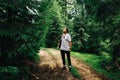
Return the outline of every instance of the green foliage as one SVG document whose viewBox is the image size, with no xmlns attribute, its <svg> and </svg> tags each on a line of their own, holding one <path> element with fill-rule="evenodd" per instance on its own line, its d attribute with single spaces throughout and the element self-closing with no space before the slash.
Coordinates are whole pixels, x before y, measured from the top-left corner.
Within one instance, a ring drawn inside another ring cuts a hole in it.
<svg viewBox="0 0 120 80">
<path fill-rule="evenodd" d="M 76 68 L 76 66 L 75 68 L 72 64 L 71 69 L 71 74 L 75 77 L 79 79 L 81 78 L 81 76 Z M 68 66 L 68 62 L 66 58 L 66 62 Z"/>
<path fill-rule="evenodd" d="M 14 27 L 13 25 L 9 25 L 9 28 L 8 25 L 3 25 L 3 27 L 1 26 L 0 30 L 1 34 L 0 43 L 2 45 L 4 45 L 0 47 L 1 54 L 0 58 L 1 56 L 1 61 L 2 59 L 7 62 L 10 62 L 6 60 L 8 60 L 16 57 L 16 60 L 20 55 L 23 56 L 23 60 L 25 58 L 27 58 L 32 61 L 34 60 L 37 54 L 36 54 L 39 49 L 39 45 L 41 44 L 37 44 L 39 43 L 39 38 L 38 40 L 39 36 L 39 32 L 38 32 L 36 27 L 31 28 L 33 27 L 31 26 L 32 27 L 27 27 L 27 24 L 26 26 L 24 25 L 20 25 L 20 23 L 18 27 L 18 24 L 14 24 Z M 37 42 L 38 42 L 38 43 L 34 43 Z M 4 56 L 6 57 L 3 57 Z"/>
<path fill-rule="evenodd" d="M 71 74 L 75 77 L 79 79 L 81 78 L 81 76 L 77 70 L 74 66 L 71 66 Z"/>
<path fill-rule="evenodd" d="M 47 22 L 47 26 L 46 30 L 44 34 L 45 34 L 45 38 L 44 36 L 45 40 L 44 38 L 45 43 L 44 41 L 46 47 L 56 47 L 59 41 L 61 34 L 61 29 L 64 24 L 62 17 L 61 19 L 61 15 L 60 10 L 61 12 L 60 6 L 59 6 L 57 1 L 56 0 L 52 0 L 54 1 L 50 4 L 53 4 L 48 6 L 50 7 L 47 9 L 47 16 L 46 14 L 47 18 L 46 20 L 49 22 Z"/>
<path fill-rule="evenodd" d="M 0 80 L 17 80 L 15 79 L 20 80 L 29 80 L 29 76 L 30 77 L 28 73 L 29 73 L 28 67 L 26 66 L 19 67 L 11 66 L 3 66 L 1 67 L 0 68 Z"/>
<path fill-rule="evenodd" d="M 107 54 L 109 53 L 105 53 L 101 56 L 92 55 L 89 53 L 85 53 L 71 52 L 71 56 L 72 55 L 77 58 L 83 61 L 96 71 L 101 74 L 105 75 L 107 77 L 112 80 L 118 80 L 118 78 L 120 78 L 119 74 L 120 76 L 120 70 L 118 70 L 116 66 L 112 61 L 111 63 L 111 59 L 112 59 L 110 55 Z"/>
<path fill-rule="evenodd" d="M 73 38 L 73 42 L 74 40 L 73 45 L 73 50 L 78 51 L 84 51 L 85 50 L 84 45 L 85 47 L 85 42 L 88 40 L 89 36 L 86 32 L 85 29 L 86 29 L 85 24 L 79 17 L 75 17 L 73 27 L 74 25 L 73 30 L 73 36 L 72 34 Z"/>
<path fill-rule="evenodd" d="M 89 40 L 85 43 L 85 49 L 87 52 L 91 52 L 94 53 L 99 54 L 101 49 L 103 46 L 101 44 L 102 39 L 101 36 L 101 32 L 99 32 L 100 30 L 99 25 L 100 27 L 100 24 L 95 22 L 96 21 L 89 21 L 87 24 L 87 33 L 91 36 L 87 39 Z"/>
<path fill-rule="evenodd" d="M 17 67 L 9 66 L 2 66 L 4 67 L 0 67 L 0 80 L 16 80 L 17 77 L 18 79 L 19 73 L 19 69 Z"/>
<path fill-rule="evenodd" d="M 90 16 L 89 10 L 90 10 L 95 13 L 97 9 L 96 7 L 94 10 L 92 6 L 89 7 L 89 9 L 87 9 L 87 5 L 91 5 L 94 4 L 98 5 L 95 3 L 97 3 L 96 1 L 89 3 L 90 1 L 81 0 L 76 4 L 79 5 L 75 7 L 77 12 L 76 11 L 76 16 L 74 17 L 73 24 L 73 42 L 74 40 L 73 45 L 73 50 L 85 52 L 99 53 L 101 48 L 102 48 L 101 43 L 102 39 L 101 36 L 99 25 L 100 27 L 100 23 L 97 22 L 95 17 L 95 15 L 91 14 Z M 81 10 L 78 10 L 79 9 Z"/>
<path fill-rule="evenodd" d="M 112 60 L 115 64 L 120 66 L 120 44 L 116 44 L 118 45 L 113 46 L 113 50 L 111 56 L 112 56 Z"/>
<path fill-rule="evenodd" d="M 103 24 L 102 28 L 105 28 L 101 30 L 103 39 L 108 40 L 109 38 L 110 42 L 109 45 L 110 43 L 110 53 L 112 53 L 111 57 L 114 58 L 112 60 L 114 61 L 118 59 L 120 56 L 118 55 L 117 57 L 116 54 L 119 54 L 119 48 L 120 40 L 119 42 L 120 38 L 120 34 L 119 36 L 120 32 L 119 23 L 120 25 L 119 21 L 120 23 L 119 19 L 120 21 L 119 17 L 120 18 L 119 14 L 120 16 L 120 9 L 119 11 L 120 6 L 118 5 L 120 2 L 119 0 L 115 0 L 113 1 L 105 0 L 107 1 L 100 3 L 103 4 L 99 6 L 101 7 L 98 11 L 99 15 L 103 16 L 105 18 L 103 18 L 99 16 L 99 19 L 103 19 L 100 21 L 104 23 Z M 99 12 L 102 10 L 100 10 L 102 7 L 104 12 Z M 117 49 L 116 47 L 117 45 Z"/>
<path fill-rule="evenodd" d="M 39 11 L 38 9 L 40 4 L 35 1 L 31 0 L 25 0 L 27 1 L 22 0 L 14 1 L 16 0 L 10 1 L 4 1 L 2 0 L 0 4 L 0 41 L 0 64 L 1 68 L 0 73 L 0 80 L 4 79 L 2 78 L 7 78 L 3 80 L 16 80 L 16 78 L 20 79 L 21 80 L 29 80 L 28 72 L 29 62 L 36 62 L 39 60 L 38 51 L 40 48 L 40 28 L 37 24 L 37 20 L 39 17 Z M 24 69 L 25 67 L 26 65 L 26 69 Z M 24 67 L 21 67 L 22 66 Z M 26 75 L 23 75 L 24 74 Z"/>
<path fill-rule="evenodd" d="M 76 14 L 77 16 L 74 17 L 73 26 L 73 30 L 76 36 L 78 35 L 80 35 L 74 39 L 76 39 L 75 41 L 75 45 L 74 43 L 73 46 L 76 45 L 74 46 L 78 45 L 78 47 L 77 48 L 73 47 L 75 50 L 80 50 L 80 48 L 80 47 L 84 47 L 85 48 L 81 48 L 84 51 L 96 53 L 98 53 L 102 50 L 104 51 L 111 52 L 114 46 L 114 45 L 118 45 L 120 43 L 119 41 L 120 37 L 119 35 L 120 31 L 119 24 L 119 18 L 120 12 L 119 8 L 120 8 L 118 4 L 120 3 L 120 1 L 118 0 L 110 1 L 112 0 L 103 0 L 101 1 L 97 0 L 93 1 L 89 0 L 75 0 L 78 2 L 75 4 L 79 6 L 75 7 L 76 11 Z M 86 24 L 84 29 L 85 33 L 86 33 L 91 37 L 87 38 L 87 42 L 85 44 L 84 46 L 81 42 L 81 39 L 77 39 L 79 38 L 84 35 L 81 35 L 77 30 L 75 33 L 74 29 L 78 30 L 80 29 L 82 25 L 80 25 L 80 20 L 84 23 L 85 24 Z M 79 18 L 81 19 L 76 21 L 76 17 Z M 85 7 L 81 7 L 83 6 L 85 5 Z M 80 27 L 76 27 L 76 25 L 78 26 Z M 114 6 L 111 6 L 112 5 Z"/>
<path fill-rule="evenodd" d="M 119 3 L 120 5 L 120 0 L 75 0 L 77 1 L 69 0 L 37 0 L 5 0 L 0 0 L 0 46 L 0 66 L 2 66 L 1 70 L 0 71 L 0 76 L 2 79 L 1 75 L 3 75 L 1 71 L 6 71 L 12 76 L 16 73 L 16 77 L 10 77 L 14 79 L 13 80 L 21 74 L 17 73 L 20 72 L 24 74 L 27 74 L 22 78 L 27 78 L 22 80 L 27 80 L 28 78 L 28 71 L 26 67 L 25 71 L 22 71 L 23 67 L 21 67 L 21 65 L 25 66 L 27 64 L 25 63 L 33 62 L 37 62 L 39 58 L 40 57 L 36 54 L 40 48 L 40 45 L 46 47 L 56 47 L 61 35 L 61 29 L 64 27 L 68 27 L 72 34 L 73 40 L 73 50 L 86 52 L 90 52 L 94 54 L 99 53 L 105 51 L 105 52 L 109 52 L 112 59 L 111 59 L 106 62 L 106 66 L 107 64 L 111 64 L 110 60 L 112 60 L 113 64 L 113 67 L 116 66 L 116 60 L 119 64 L 120 52 L 120 27 L 120 8 Z M 6 66 L 10 66 L 8 67 L 6 69 Z M 99 60 L 95 58 L 95 59 L 99 61 Z M 13 71 L 14 73 L 11 72 Z"/>
<path fill-rule="evenodd" d="M 79 40 L 80 47 L 82 46 L 85 48 L 81 50 L 84 50 L 86 52 L 90 52 L 94 54 L 99 53 L 102 51 L 107 52 L 107 56 L 108 54 L 110 58 L 107 59 L 100 56 L 101 57 L 95 57 L 97 58 L 91 57 L 93 58 L 88 57 L 87 58 L 88 54 L 86 56 L 80 57 L 83 55 L 77 56 L 79 55 L 75 56 L 84 60 L 89 64 L 93 66 L 96 70 L 106 74 L 108 74 L 107 76 L 109 76 L 112 80 L 116 80 L 120 77 L 118 77 L 119 74 L 118 69 L 120 65 L 120 59 L 119 61 L 120 55 L 119 57 L 120 49 L 119 51 L 120 47 L 120 30 L 119 26 L 120 22 L 120 5 L 119 7 L 120 1 L 118 0 L 100 0 L 102 1 L 96 0 L 77 0 L 77 5 L 81 5 L 85 4 L 85 8 L 84 8 L 86 12 L 87 16 L 86 18 L 83 18 L 81 14 L 82 14 L 82 11 L 80 11 L 76 14 L 80 14 L 76 17 L 81 18 L 81 19 L 84 23 L 85 25 L 86 23 L 84 30 L 85 28 L 85 32 L 90 36 L 85 43 L 85 45 L 81 44 L 80 43 L 81 42 L 79 38 Z M 110 68 L 109 73 L 109 74 L 105 71 L 108 69 Z M 77 36 L 74 40 L 75 42 L 75 39 L 78 40 L 78 38 Z M 77 7 L 81 10 L 82 10 L 81 7 Z M 118 73 L 114 74 L 113 72 L 118 72 Z M 72 23 L 75 24 L 76 24 L 76 21 Z M 80 23 L 80 20 L 77 22 Z M 78 29 L 79 31 L 79 28 L 75 29 L 77 30 Z M 110 75 L 114 75 L 113 77 L 111 76 Z M 75 26 L 74 24 L 73 28 Z M 93 60 L 90 59 L 94 58 L 93 59 Z M 74 46 L 73 48 L 75 48 Z M 80 35 L 79 36 L 80 38 Z M 106 68 L 107 66 L 107 69 Z"/>
<path fill-rule="evenodd" d="M 0 6 L 1 15 L 0 13 L 1 20 L 0 18 L 0 24 L 1 22 L 4 23 L 2 22 L 15 23 L 23 23 L 27 24 L 31 23 L 32 19 L 34 19 L 37 14 L 36 8 L 38 8 L 38 3 L 36 6 L 36 2 L 31 0 L 25 0 L 27 1 L 21 0 L 16 0 L 18 1 L 12 0 L 14 1 L 1 1 Z M 34 4 L 31 4 L 32 3 Z"/>
</svg>

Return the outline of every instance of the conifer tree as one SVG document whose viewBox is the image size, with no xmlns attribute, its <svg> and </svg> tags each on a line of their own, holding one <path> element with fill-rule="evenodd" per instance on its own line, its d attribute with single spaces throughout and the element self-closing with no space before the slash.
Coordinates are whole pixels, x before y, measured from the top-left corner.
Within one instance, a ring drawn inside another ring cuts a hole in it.
<svg viewBox="0 0 120 80">
<path fill-rule="evenodd" d="M 40 1 L 30 0 L 0 0 L 0 80 L 30 80 L 29 78 L 29 74 L 30 72 L 28 67 L 30 62 L 36 62 L 39 60 L 38 51 L 40 48 L 40 42 L 39 44 L 40 38 L 40 28 L 37 24 L 37 21 L 40 15 L 39 14 L 40 5 Z"/>
</svg>

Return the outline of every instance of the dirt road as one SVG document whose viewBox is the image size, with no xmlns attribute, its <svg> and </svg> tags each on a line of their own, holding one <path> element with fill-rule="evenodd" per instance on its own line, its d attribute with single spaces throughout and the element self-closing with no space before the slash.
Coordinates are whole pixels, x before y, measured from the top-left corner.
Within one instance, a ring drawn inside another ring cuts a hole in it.
<svg viewBox="0 0 120 80">
<path fill-rule="evenodd" d="M 36 75 L 38 76 L 38 80 L 78 80 L 77 78 L 73 77 L 69 71 L 67 70 L 69 69 L 65 70 L 61 70 L 62 66 L 62 62 L 61 57 L 59 50 L 54 49 L 50 48 L 48 48 L 40 50 L 40 54 L 39 52 L 40 58 L 40 64 L 39 64 L 41 71 L 39 71 Z M 101 75 L 96 72 L 83 62 L 79 60 L 72 56 L 71 58 L 72 64 L 72 65 L 76 67 L 81 76 L 82 76 L 80 80 L 108 80 L 108 79 Z"/>
</svg>

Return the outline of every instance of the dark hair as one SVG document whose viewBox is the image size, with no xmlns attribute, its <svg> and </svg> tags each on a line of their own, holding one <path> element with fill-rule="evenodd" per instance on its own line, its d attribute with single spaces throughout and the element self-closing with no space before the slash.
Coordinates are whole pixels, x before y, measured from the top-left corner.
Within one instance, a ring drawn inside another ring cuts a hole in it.
<svg viewBox="0 0 120 80">
<path fill-rule="evenodd" d="M 66 28 L 67 34 L 69 31 L 67 27 L 66 26 L 65 30 Z"/>
</svg>

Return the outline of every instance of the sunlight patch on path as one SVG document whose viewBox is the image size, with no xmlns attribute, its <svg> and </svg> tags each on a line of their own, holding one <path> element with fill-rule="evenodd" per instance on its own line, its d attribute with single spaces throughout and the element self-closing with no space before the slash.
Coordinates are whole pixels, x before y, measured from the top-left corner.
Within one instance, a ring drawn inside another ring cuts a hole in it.
<svg viewBox="0 0 120 80">
<path fill-rule="evenodd" d="M 96 72 L 92 69 L 90 68 L 92 67 L 90 67 L 84 63 L 84 62 L 79 60 L 72 56 L 71 59 L 73 66 L 75 66 L 80 74 L 82 75 L 82 80 L 106 80 L 106 78 L 105 78 L 101 75 Z M 62 59 L 61 58 L 60 51 L 55 49 L 49 48 L 47 48 L 47 51 L 51 51 L 49 52 L 53 55 L 58 59 Z M 60 64 L 61 63 L 62 65 L 62 62 L 58 63 Z M 63 60 L 61 60 L 61 61 L 62 61 Z"/>
<path fill-rule="evenodd" d="M 68 70 L 62 70 L 61 66 L 62 68 L 62 62 L 60 53 L 56 52 L 57 51 L 54 52 L 50 49 L 46 49 L 44 50 L 40 50 L 40 54 L 39 52 L 40 58 L 40 64 L 39 65 L 44 68 L 43 69 L 45 68 L 43 67 L 47 65 L 48 68 L 49 66 L 48 70 L 45 71 L 49 71 L 49 69 L 54 71 L 55 72 L 56 71 L 56 74 L 59 74 L 61 73 L 60 77 L 61 76 L 63 76 L 64 79 L 60 79 L 59 76 L 60 75 L 58 75 L 58 79 L 57 80 L 59 80 L 59 79 L 62 80 L 78 80 L 78 79 L 73 77 L 69 72 Z M 48 74 L 53 75 L 54 78 L 54 75 L 50 73 L 44 73 L 47 74 L 46 77 Z M 59 70 L 56 70 L 57 68 Z M 51 80 L 50 78 L 49 80 Z"/>
</svg>

